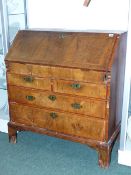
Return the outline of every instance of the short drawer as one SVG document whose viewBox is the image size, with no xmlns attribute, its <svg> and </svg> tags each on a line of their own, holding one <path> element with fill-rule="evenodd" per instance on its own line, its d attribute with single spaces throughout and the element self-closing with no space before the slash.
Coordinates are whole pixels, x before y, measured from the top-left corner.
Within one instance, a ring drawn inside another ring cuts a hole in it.
<svg viewBox="0 0 131 175">
<path fill-rule="evenodd" d="M 107 86 L 104 84 L 98 84 L 86 83 L 74 81 L 70 81 L 58 80 L 59 81 L 55 80 L 54 81 L 53 85 L 54 84 L 53 88 L 54 86 L 54 91 L 57 92 L 69 94 L 78 95 L 89 97 L 105 99 L 107 98 Z"/>
<path fill-rule="evenodd" d="M 105 118 L 106 109 L 105 111 L 106 105 L 106 101 L 102 100 L 98 100 L 85 98 L 76 97 L 54 93 L 47 91 L 33 90 L 17 87 L 9 86 L 9 100 L 12 101 L 35 106 L 40 107 L 45 107 L 49 108 L 58 109 L 69 112 L 76 113 L 80 114 L 87 115 L 100 118 Z"/>
<path fill-rule="evenodd" d="M 23 106 L 23 105 L 14 104 L 10 104 L 11 120 L 12 121 L 18 123 L 31 125 L 36 127 L 41 128 L 43 128 L 54 131 L 70 135 L 74 135 L 77 136 L 91 139 L 96 140 L 103 141 L 105 138 L 105 121 L 103 120 L 97 119 L 93 119 L 89 117 L 83 117 L 79 115 L 75 115 L 67 113 L 58 112 L 51 110 L 41 109 Z M 28 119 L 30 119 L 31 117 L 31 122 L 27 123 Z M 33 121 L 33 125 L 32 125 L 32 121 Z"/>
<path fill-rule="evenodd" d="M 57 67 L 40 65 L 30 64 L 24 64 L 8 62 L 6 63 L 8 72 L 19 74 L 27 74 L 38 77 L 44 77 L 57 79 L 61 79 L 77 81 L 101 83 L 104 83 L 105 77 L 106 72 L 92 70 L 80 69 L 73 68 Z"/>
<path fill-rule="evenodd" d="M 25 75 L 13 74 L 7 73 L 7 80 L 9 85 L 13 85 L 26 87 L 39 89 L 46 90 L 51 90 L 51 83 L 50 79 L 44 78 L 40 78 L 29 75 Z"/>
</svg>

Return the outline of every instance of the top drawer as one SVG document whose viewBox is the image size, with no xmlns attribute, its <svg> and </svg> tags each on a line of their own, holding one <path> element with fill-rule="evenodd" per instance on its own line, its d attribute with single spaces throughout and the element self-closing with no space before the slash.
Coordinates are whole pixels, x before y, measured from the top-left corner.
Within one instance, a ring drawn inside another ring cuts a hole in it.
<svg viewBox="0 0 131 175">
<path fill-rule="evenodd" d="M 12 73 L 20 74 L 24 74 L 41 77 L 45 77 L 52 78 L 70 80 L 78 81 L 98 83 L 104 83 L 105 77 L 105 72 L 96 71 L 92 70 L 76 69 L 61 67 L 56 67 L 46 66 L 30 64 L 12 63 L 7 62 L 7 70 Z"/>
</svg>

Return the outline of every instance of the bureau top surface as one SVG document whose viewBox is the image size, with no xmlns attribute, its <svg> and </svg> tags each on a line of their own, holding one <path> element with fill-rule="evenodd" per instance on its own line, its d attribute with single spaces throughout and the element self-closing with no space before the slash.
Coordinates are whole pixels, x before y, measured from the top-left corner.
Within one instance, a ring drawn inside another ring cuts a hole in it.
<svg viewBox="0 0 131 175">
<path fill-rule="evenodd" d="M 23 63 L 39 64 L 51 66 L 60 66 L 65 67 L 85 69 L 102 70 L 104 71 L 110 69 L 111 65 L 117 46 L 119 38 L 119 35 L 115 34 L 99 33 L 89 33 L 67 32 L 55 32 L 35 31 L 23 30 L 18 32 L 12 45 L 6 57 L 6 61 L 16 62 Z"/>
</svg>

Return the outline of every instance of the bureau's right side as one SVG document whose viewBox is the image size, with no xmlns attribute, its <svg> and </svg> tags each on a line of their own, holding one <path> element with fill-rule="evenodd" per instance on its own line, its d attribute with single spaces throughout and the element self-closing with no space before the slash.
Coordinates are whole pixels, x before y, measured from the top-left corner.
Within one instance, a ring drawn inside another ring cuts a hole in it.
<svg viewBox="0 0 131 175">
<path fill-rule="evenodd" d="M 126 53 L 126 47 L 127 33 L 124 33 L 118 36 L 119 38 L 118 43 L 113 56 L 114 56 L 113 65 L 112 63 L 111 71 L 110 94 L 110 99 L 109 104 L 110 102 L 109 112 L 108 129 L 108 140 L 110 140 L 113 136 L 117 135 L 120 129 L 120 125 L 122 116 L 122 112 L 123 96 L 124 81 L 125 71 Z"/>
<path fill-rule="evenodd" d="M 123 96 L 123 90 L 125 70 L 126 56 L 126 47 L 127 33 L 124 33 L 117 36 L 116 42 L 113 49 L 111 57 L 111 60 L 109 64 L 107 75 L 108 75 L 109 72 L 109 76 L 107 79 L 108 82 L 110 87 L 110 96 L 108 100 L 107 98 L 106 117 L 106 123 L 107 121 L 106 130 L 106 141 L 99 145 L 98 149 L 98 153 L 99 165 L 102 167 L 109 167 L 110 158 L 112 149 L 115 142 L 115 140 L 116 140 L 120 130 L 122 114 Z"/>
</svg>

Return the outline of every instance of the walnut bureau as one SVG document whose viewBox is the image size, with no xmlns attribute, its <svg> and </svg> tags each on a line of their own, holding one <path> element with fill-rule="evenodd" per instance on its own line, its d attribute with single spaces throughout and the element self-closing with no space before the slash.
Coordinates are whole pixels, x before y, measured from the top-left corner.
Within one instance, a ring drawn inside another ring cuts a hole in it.
<svg viewBox="0 0 131 175">
<path fill-rule="evenodd" d="M 93 33 L 71 32 L 32 31 L 26 30 L 18 32 L 12 45 L 6 57 L 5 61 L 7 69 L 7 79 L 10 119 L 8 126 L 9 139 L 12 143 L 16 143 L 16 137 L 17 131 L 31 131 L 86 144 L 98 151 L 98 160 L 100 167 L 109 167 L 111 151 L 120 129 L 120 123 L 121 119 L 119 107 L 122 102 L 121 93 L 122 95 L 122 87 L 120 86 L 123 80 L 124 73 L 125 48 L 126 34 Z"/>
</svg>

